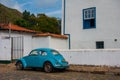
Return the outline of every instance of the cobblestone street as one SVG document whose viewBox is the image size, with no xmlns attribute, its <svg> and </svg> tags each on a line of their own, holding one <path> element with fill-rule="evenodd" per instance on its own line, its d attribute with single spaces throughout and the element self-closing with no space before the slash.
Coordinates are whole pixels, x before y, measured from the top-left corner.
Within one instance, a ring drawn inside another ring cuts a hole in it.
<svg viewBox="0 0 120 80">
<path fill-rule="evenodd" d="M 20 71 L 16 70 L 15 66 L 12 65 L 14 64 L 11 64 L 7 65 L 0 65 L 0 80 L 120 80 L 120 75 L 117 75 L 110 73 L 105 74 L 101 73 L 95 73 L 84 71 L 86 72 L 78 71 L 70 70 L 70 69 L 64 72 L 58 72 L 58 71 L 51 73 L 46 73 L 40 70 L 34 70 L 28 69 Z M 77 66 L 76 68 L 78 68 Z"/>
</svg>

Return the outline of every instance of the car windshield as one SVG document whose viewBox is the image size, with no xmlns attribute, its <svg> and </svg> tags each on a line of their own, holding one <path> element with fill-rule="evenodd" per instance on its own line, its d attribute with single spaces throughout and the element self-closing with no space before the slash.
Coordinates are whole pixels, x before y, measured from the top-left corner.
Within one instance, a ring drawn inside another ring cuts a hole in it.
<svg viewBox="0 0 120 80">
<path fill-rule="evenodd" d="M 55 50 L 51 50 L 51 51 L 53 55 L 56 55 L 61 54 L 59 52 Z"/>
</svg>

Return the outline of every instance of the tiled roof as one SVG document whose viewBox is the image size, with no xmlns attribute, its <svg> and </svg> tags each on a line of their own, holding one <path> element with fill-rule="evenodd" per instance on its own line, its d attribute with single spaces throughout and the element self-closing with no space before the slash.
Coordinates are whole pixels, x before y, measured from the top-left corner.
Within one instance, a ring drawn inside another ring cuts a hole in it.
<svg viewBox="0 0 120 80">
<path fill-rule="evenodd" d="M 67 39 L 68 37 L 64 35 L 55 34 L 49 33 L 39 33 L 36 32 L 38 31 L 36 31 L 24 28 L 17 25 L 11 24 L 0 24 L 0 28 L 2 29 L 9 30 L 10 29 L 14 31 L 18 31 L 27 32 L 34 33 L 38 33 L 37 34 L 33 35 L 33 37 L 45 37 L 49 36 L 59 38 Z"/>
<path fill-rule="evenodd" d="M 41 33 L 33 35 L 33 37 L 45 37 L 49 36 L 57 38 L 60 38 L 67 39 L 68 37 L 64 35 L 55 34 L 49 33 Z"/>
<path fill-rule="evenodd" d="M 20 31 L 33 33 L 36 32 L 36 31 L 24 28 L 17 25 L 11 24 L 0 24 L 0 28 L 5 29 L 10 29 L 14 31 Z"/>
</svg>

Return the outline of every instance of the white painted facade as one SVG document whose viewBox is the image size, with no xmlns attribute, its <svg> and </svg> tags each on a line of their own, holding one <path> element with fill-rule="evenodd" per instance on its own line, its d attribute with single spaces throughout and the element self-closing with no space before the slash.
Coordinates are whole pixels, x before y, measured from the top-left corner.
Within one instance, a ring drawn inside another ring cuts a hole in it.
<svg viewBox="0 0 120 80">
<path fill-rule="evenodd" d="M 2 39 L 1 35 L 0 37 L 0 60 L 7 60 L 7 61 L 11 60 L 11 52 L 10 54 L 11 50 L 11 40 L 9 39 Z"/>
<path fill-rule="evenodd" d="M 6 60 L 11 61 L 12 53 L 11 49 L 12 51 L 11 47 L 12 49 L 12 41 L 11 40 L 12 37 L 15 38 L 19 37 L 23 37 L 23 54 L 22 52 L 23 55 L 22 56 L 28 55 L 28 54 L 32 49 L 32 34 L 30 33 L 21 32 L 17 31 L 13 32 L 15 31 L 11 32 L 11 33 L 9 36 L 9 32 L 7 31 L 0 31 L 0 60 Z M 17 47 L 22 47 L 18 45 L 17 45 Z M 11 38 L 9 39 L 8 37 L 10 36 Z M 16 54 L 17 56 L 17 53 Z"/>
<path fill-rule="evenodd" d="M 59 50 L 61 53 L 69 63 L 69 64 L 82 65 L 94 65 L 98 66 L 99 64 L 99 66 L 104 65 L 102 66 L 106 65 L 104 66 L 120 67 L 120 49 L 100 49 L 102 50 L 92 49 L 93 50 L 89 49 L 84 49 L 86 50 L 82 49 L 81 50 L 79 49 L 75 50 L 77 49 L 72 50 L 72 49 L 70 50 Z"/>
<path fill-rule="evenodd" d="M 49 45 L 49 37 L 33 37 L 33 46 L 32 44 L 33 49 L 38 48 L 44 47 L 43 48 L 50 46 Z"/>
<path fill-rule="evenodd" d="M 24 56 L 28 55 L 30 52 L 32 50 L 36 48 L 47 48 L 62 49 L 68 49 L 68 43 L 67 38 L 60 38 L 49 36 L 45 36 L 41 37 L 43 36 L 35 37 L 33 35 L 34 33 L 23 32 L 19 31 L 11 31 L 9 34 L 9 30 L 2 31 L 1 29 L 0 34 L 0 61 L 11 61 L 13 59 L 17 59 Z"/>
<path fill-rule="evenodd" d="M 42 37 L 43 36 L 39 37 L 33 37 L 33 46 L 32 44 L 33 48 L 44 48 L 42 47 L 46 48 L 47 46 L 47 48 L 60 49 L 68 49 L 68 43 L 67 39 L 60 38 L 56 38 L 51 36 L 46 36 Z"/>
<path fill-rule="evenodd" d="M 59 38 L 51 37 L 50 38 L 50 47 L 54 49 L 68 49 L 68 39 Z"/>
<path fill-rule="evenodd" d="M 104 48 L 107 49 L 120 48 L 120 16 L 120 4 L 119 6 L 120 0 L 62 0 L 63 2 L 63 11 L 62 28 L 62 34 L 70 34 L 70 45 L 71 49 L 96 49 L 96 41 L 104 41 Z M 92 8 L 90 7 L 95 7 L 96 9 L 96 28 L 90 29 L 83 29 L 83 9 Z"/>
</svg>

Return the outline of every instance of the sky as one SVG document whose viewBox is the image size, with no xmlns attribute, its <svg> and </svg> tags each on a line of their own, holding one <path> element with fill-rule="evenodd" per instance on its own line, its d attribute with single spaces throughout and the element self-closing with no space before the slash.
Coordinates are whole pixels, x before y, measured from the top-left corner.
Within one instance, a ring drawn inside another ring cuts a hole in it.
<svg viewBox="0 0 120 80">
<path fill-rule="evenodd" d="M 31 13 L 32 15 L 32 13 L 36 15 L 36 14 L 43 13 L 51 17 L 54 17 L 61 18 L 62 8 L 62 0 L 0 0 L 0 4 L 1 3 L 6 6 L 11 8 L 16 9 L 21 12 L 23 12 L 25 10 L 29 11 Z"/>
</svg>

